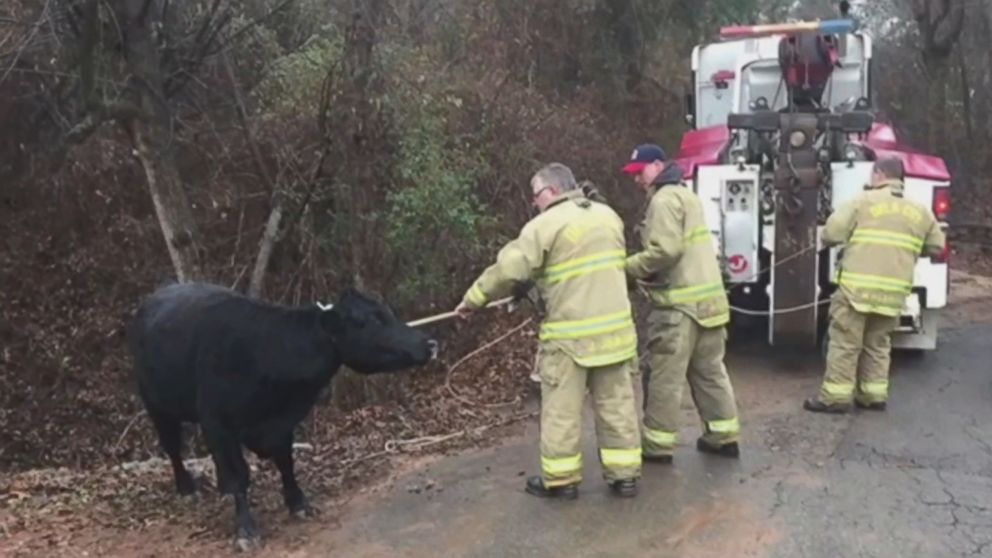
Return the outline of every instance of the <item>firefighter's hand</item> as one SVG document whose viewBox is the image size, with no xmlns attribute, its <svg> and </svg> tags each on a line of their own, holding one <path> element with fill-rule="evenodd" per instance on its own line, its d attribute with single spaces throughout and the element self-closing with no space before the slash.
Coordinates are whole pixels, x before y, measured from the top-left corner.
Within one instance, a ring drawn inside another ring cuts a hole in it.
<svg viewBox="0 0 992 558">
<path fill-rule="evenodd" d="M 473 314 L 475 310 L 468 305 L 464 300 L 456 307 L 455 312 L 460 319 L 465 320 L 469 318 Z"/>
</svg>

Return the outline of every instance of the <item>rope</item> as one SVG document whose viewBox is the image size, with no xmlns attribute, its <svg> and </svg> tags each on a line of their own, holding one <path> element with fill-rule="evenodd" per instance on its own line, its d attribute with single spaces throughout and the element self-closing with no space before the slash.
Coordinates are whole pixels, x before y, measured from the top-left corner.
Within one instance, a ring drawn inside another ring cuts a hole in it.
<svg viewBox="0 0 992 558">
<path fill-rule="evenodd" d="M 383 450 L 341 462 L 345 466 L 388 455 L 399 453 L 403 447 L 417 450 L 461 437 L 474 430 L 477 434 L 490 429 L 535 416 L 536 411 L 512 416 L 503 420 L 473 428 L 466 428 L 445 434 L 433 435 L 404 439 L 391 439 L 384 442 Z M 519 394 L 513 401 L 493 404 L 478 403 L 461 395 L 452 386 L 451 381 L 454 371 L 467 361 L 507 339 L 534 321 L 532 317 L 525 320 L 502 335 L 469 353 L 448 367 L 444 387 L 453 398 L 468 406 L 491 408 L 513 405 L 520 402 Z M 770 312 L 753 311 L 731 306 L 732 310 L 745 315 L 764 316 L 796 312 L 827 303 L 829 299 Z M 451 311 L 408 322 L 410 328 L 451 319 L 457 316 L 457 312 Z M 749 281 L 789 261 L 817 248 L 815 244 L 785 258 L 766 268 L 759 270 L 744 281 Z M 513 296 L 489 303 L 486 308 L 495 308 L 513 302 Z M 638 286 L 645 295 L 649 283 L 638 281 Z M 743 281 L 725 290 L 728 294 L 734 289 L 742 285 Z"/>
<path fill-rule="evenodd" d="M 829 299 L 823 299 L 825 300 L 808 303 L 802 305 L 771 311 L 759 311 L 749 310 L 733 306 L 729 306 L 731 310 L 740 314 L 754 316 L 772 316 L 797 312 L 821 305 L 829 303 Z M 745 285 L 745 281 L 750 281 L 759 277 L 765 273 L 782 265 L 810 251 L 817 249 L 818 246 L 814 244 L 806 247 L 799 251 L 779 261 L 772 265 L 757 271 L 749 277 L 725 290 L 725 294 L 729 294 L 735 289 Z M 638 281 L 638 286 L 641 292 L 646 296 L 650 296 L 647 290 L 648 287 L 657 286 L 660 284 Z"/>
<path fill-rule="evenodd" d="M 404 448 L 418 450 L 464 436 L 471 431 L 478 433 L 514 422 L 535 416 L 536 411 L 512 416 L 503 420 L 472 428 L 467 428 L 444 434 L 430 435 L 404 439 L 390 439 L 385 442 L 382 450 L 341 462 L 344 466 L 384 456 L 398 453 Z M 512 401 L 490 404 L 477 402 L 457 393 L 451 383 L 453 372 L 464 363 L 485 351 L 504 341 L 523 329 L 533 321 L 532 317 L 526 319 L 502 335 L 462 357 L 447 369 L 444 387 L 454 399 L 470 407 L 495 408 L 518 404 L 521 400 L 519 394 Z M 453 317 L 452 312 L 418 320 L 419 324 Z M 499 306 L 510 302 L 512 297 L 491 303 L 489 307 Z"/>
<path fill-rule="evenodd" d="M 446 434 L 425 436 L 400 440 L 392 439 L 385 442 L 383 450 L 340 462 L 344 467 L 376 458 L 399 453 L 402 447 L 411 447 L 414 451 L 464 436 L 471 432 L 478 434 L 490 429 L 496 428 L 536 416 L 538 412 L 529 412 L 511 416 L 499 421 L 472 428 L 466 428 Z"/>
<path fill-rule="evenodd" d="M 754 316 L 768 316 L 786 314 L 805 310 L 814 307 L 831 303 L 829 299 L 825 299 L 820 301 L 772 311 L 756 311 L 730 306 L 730 309 L 735 312 L 745 315 Z"/>
<path fill-rule="evenodd" d="M 726 291 L 728 294 L 734 289 L 743 285 L 745 281 L 750 281 L 759 277 L 765 273 L 794 259 L 810 251 L 817 249 L 817 245 L 813 244 L 783 259 L 768 267 L 759 270 L 742 281 L 734 285 Z"/>
<path fill-rule="evenodd" d="M 742 281 L 732 286 L 725 291 L 728 295 L 733 290 L 744 285 L 744 282 L 753 280 L 759 277 L 765 273 L 786 263 L 810 251 L 817 249 L 817 245 L 811 245 L 785 258 L 766 268 L 760 269 L 753 274 Z M 647 295 L 646 289 L 654 287 L 663 287 L 664 285 L 658 283 L 654 283 L 638 280 L 637 283 L 642 292 Z"/>
<path fill-rule="evenodd" d="M 742 281 L 730 287 L 726 292 L 728 294 L 733 290 L 743 285 L 745 281 L 750 281 L 759 277 L 765 273 L 794 259 L 810 251 L 817 249 L 817 245 L 813 244 L 777 262 L 773 265 L 759 270 Z M 441 313 L 411 321 L 407 325 L 411 327 L 417 327 L 451 319 L 458 316 L 457 312 L 453 311 Z M 507 297 L 487 304 L 486 308 L 495 308 L 509 304 L 514 301 L 514 297 Z M 647 294 L 645 288 L 662 286 L 655 283 L 650 283 L 642 281 L 638 281 L 638 286 L 646 296 Z M 475 352 L 469 356 L 474 356 Z M 798 311 L 793 308 L 792 311 Z M 511 333 L 516 331 L 515 328 Z"/>
<path fill-rule="evenodd" d="M 455 399 L 469 406 L 475 406 L 487 408 L 492 408 L 508 406 L 516 404 L 520 402 L 520 395 L 516 396 L 512 401 L 492 404 L 479 403 L 471 400 L 457 393 L 452 386 L 451 381 L 454 370 L 470 359 L 505 340 L 524 328 L 532 322 L 532 317 L 525 320 L 501 336 L 494 340 L 473 351 L 460 359 L 454 364 L 448 368 L 445 383 L 445 388 L 451 395 Z"/>
<path fill-rule="evenodd" d="M 775 316 L 797 312 L 829 303 L 829 299 L 826 299 L 818 301 L 772 311 L 758 311 L 745 309 L 733 306 L 729 306 L 731 310 L 739 314 L 751 316 Z M 777 267 L 810 251 L 817 249 L 818 245 L 813 244 L 785 258 L 766 268 L 761 269 L 743 281 L 750 281 Z M 725 293 L 729 294 L 735 289 L 745 284 L 742 281 L 727 289 Z"/>
</svg>

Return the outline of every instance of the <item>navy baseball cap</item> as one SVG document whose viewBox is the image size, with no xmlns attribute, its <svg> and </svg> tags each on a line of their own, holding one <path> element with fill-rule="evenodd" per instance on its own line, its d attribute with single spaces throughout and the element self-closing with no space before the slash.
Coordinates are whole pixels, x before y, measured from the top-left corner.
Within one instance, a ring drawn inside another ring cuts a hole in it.
<svg viewBox="0 0 992 558">
<path fill-rule="evenodd" d="M 647 165 L 655 161 L 666 161 L 667 157 L 665 152 L 660 146 L 653 144 L 641 144 L 636 147 L 632 154 L 629 162 L 622 168 L 622 172 L 633 175 L 639 174 Z"/>
</svg>

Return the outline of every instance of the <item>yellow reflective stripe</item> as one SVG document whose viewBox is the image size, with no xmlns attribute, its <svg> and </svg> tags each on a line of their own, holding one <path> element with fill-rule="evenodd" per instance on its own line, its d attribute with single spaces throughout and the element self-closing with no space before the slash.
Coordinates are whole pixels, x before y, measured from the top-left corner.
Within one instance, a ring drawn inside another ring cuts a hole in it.
<svg viewBox="0 0 992 558">
<path fill-rule="evenodd" d="M 864 304 L 856 301 L 852 301 L 852 304 L 858 312 L 884 315 L 894 317 L 901 315 L 903 307 L 902 305 L 896 306 L 886 306 L 875 304 Z"/>
<path fill-rule="evenodd" d="M 541 457 L 542 471 L 549 476 L 562 476 L 580 471 L 582 467 L 582 457 L 580 453 L 570 457 L 558 458 Z"/>
<path fill-rule="evenodd" d="M 652 429 L 645 427 L 644 430 L 644 435 L 645 439 L 659 446 L 667 448 L 671 448 L 676 445 L 679 433 Z"/>
<path fill-rule="evenodd" d="M 714 282 L 688 287 L 673 289 L 661 292 L 660 295 L 664 298 L 666 302 L 673 304 L 698 302 L 724 293 L 724 287 L 721 281 Z"/>
<path fill-rule="evenodd" d="M 853 395 L 855 387 L 853 383 L 838 383 L 826 381 L 823 384 L 823 390 L 831 396 L 846 397 Z"/>
<path fill-rule="evenodd" d="M 902 248 L 917 253 L 921 251 L 924 243 L 924 239 L 911 235 L 878 229 L 858 229 L 853 234 L 849 243 L 856 244 L 872 244 Z"/>
<path fill-rule="evenodd" d="M 867 237 L 852 237 L 850 244 L 869 244 L 893 247 L 908 250 L 911 252 L 916 253 L 923 249 L 919 247 L 904 242 L 887 239 L 878 239 Z"/>
<path fill-rule="evenodd" d="M 623 270 L 626 263 L 622 260 L 600 262 L 595 264 L 589 264 L 579 269 L 573 270 L 569 272 L 546 278 L 549 284 L 558 283 L 575 277 L 589 274 L 608 269 L 618 269 Z"/>
<path fill-rule="evenodd" d="M 885 276 L 866 274 L 858 273 L 847 271 L 843 271 L 841 277 L 849 277 L 860 280 L 870 281 L 897 286 L 905 286 L 911 288 L 912 284 L 911 282 L 891 277 Z"/>
<path fill-rule="evenodd" d="M 738 418 L 728 419 L 709 421 L 707 422 L 710 432 L 725 434 L 738 434 L 740 431 L 740 424 Z"/>
<path fill-rule="evenodd" d="M 686 245 L 690 245 L 700 243 L 711 236 L 711 231 L 705 227 L 695 227 L 686 234 L 684 241 Z"/>
<path fill-rule="evenodd" d="M 637 349 L 636 344 L 633 347 L 620 351 L 602 354 L 596 354 L 575 359 L 578 364 L 585 367 L 597 367 L 606 366 L 623 362 L 637 357 Z"/>
<path fill-rule="evenodd" d="M 545 270 L 545 274 L 550 276 L 562 272 L 569 271 L 575 268 L 591 263 L 606 259 L 625 259 L 626 255 L 625 250 L 620 249 L 601 252 L 578 258 L 573 259 L 547 267 Z"/>
<path fill-rule="evenodd" d="M 602 334 L 620 330 L 634 325 L 630 309 L 620 312 L 583 320 L 552 322 L 542 324 L 540 340 L 569 339 L 574 339 Z"/>
<path fill-rule="evenodd" d="M 910 293 L 911 287 L 894 286 L 876 282 L 857 279 L 847 277 L 847 274 L 841 275 L 840 284 L 844 286 L 856 288 L 864 288 L 897 293 Z"/>
<path fill-rule="evenodd" d="M 604 448 L 600 449 L 601 460 L 604 467 L 639 467 L 642 463 L 642 451 L 640 447 L 631 449 L 610 449 Z"/>
<path fill-rule="evenodd" d="M 851 287 L 859 287 L 884 291 L 902 293 L 907 293 L 911 291 L 912 287 L 912 283 L 907 281 L 883 276 L 855 273 L 843 271 L 840 276 L 839 284 Z"/>
<path fill-rule="evenodd" d="M 888 380 L 880 380 L 882 381 L 866 382 L 861 382 L 861 391 L 868 395 L 885 397 L 888 392 L 889 383 Z"/>
<path fill-rule="evenodd" d="M 579 276 L 607 269 L 624 269 L 626 259 L 624 250 L 618 250 L 600 253 L 585 257 L 572 260 L 547 268 L 544 276 L 547 281 L 552 284 L 560 282 Z"/>
<path fill-rule="evenodd" d="M 699 319 L 698 321 L 701 326 L 709 328 L 710 327 L 714 327 L 726 324 L 730 321 L 730 312 L 725 312 L 712 317 L 704 319 Z"/>
<path fill-rule="evenodd" d="M 872 237 L 882 239 L 887 239 L 902 242 L 922 248 L 924 243 L 922 238 L 912 235 L 890 231 L 879 229 L 856 229 L 852 235 L 852 239 L 862 236 L 867 237 Z"/>
<path fill-rule="evenodd" d="M 480 307 L 485 305 L 488 299 L 485 294 L 478 285 L 479 284 L 474 284 L 467 294 L 466 297 L 469 303 Z"/>
</svg>

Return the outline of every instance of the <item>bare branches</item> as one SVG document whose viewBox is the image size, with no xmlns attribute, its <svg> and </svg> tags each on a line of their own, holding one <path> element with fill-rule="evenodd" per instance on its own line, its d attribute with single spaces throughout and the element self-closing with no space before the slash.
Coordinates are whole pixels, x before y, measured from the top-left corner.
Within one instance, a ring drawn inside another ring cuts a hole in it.
<svg viewBox="0 0 992 558">
<path fill-rule="evenodd" d="M 163 60 L 175 61 L 178 66 L 170 71 L 164 87 L 166 97 L 171 97 L 186 86 L 202 65 L 208 59 L 222 51 L 222 46 L 218 40 L 221 34 L 227 27 L 232 17 L 229 5 L 225 5 L 221 10 L 223 0 L 214 0 L 198 28 L 187 40 L 173 38 L 172 45 L 162 53 Z"/>
<path fill-rule="evenodd" d="M 275 15 L 283 10 L 296 0 L 284 0 L 274 8 L 262 16 L 255 19 L 228 35 L 226 42 L 230 44 L 238 40 L 242 35 L 255 28 Z"/>
<path fill-rule="evenodd" d="M 961 0 L 913 0 L 913 12 L 924 40 L 924 51 L 931 56 L 946 57 L 950 55 L 954 45 L 961 33 L 965 19 L 965 2 Z"/>
<path fill-rule="evenodd" d="M 46 0 L 41 12 L 37 20 L 32 26 L 27 36 L 21 43 L 18 48 L 14 51 L 12 58 L 6 69 L 0 76 L 0 84 L 4 83 L 7 79 L 12 71 L 17 65 L 40 29 L 48 20 L 47 14 L 51 0 Z"/>
</svg>

